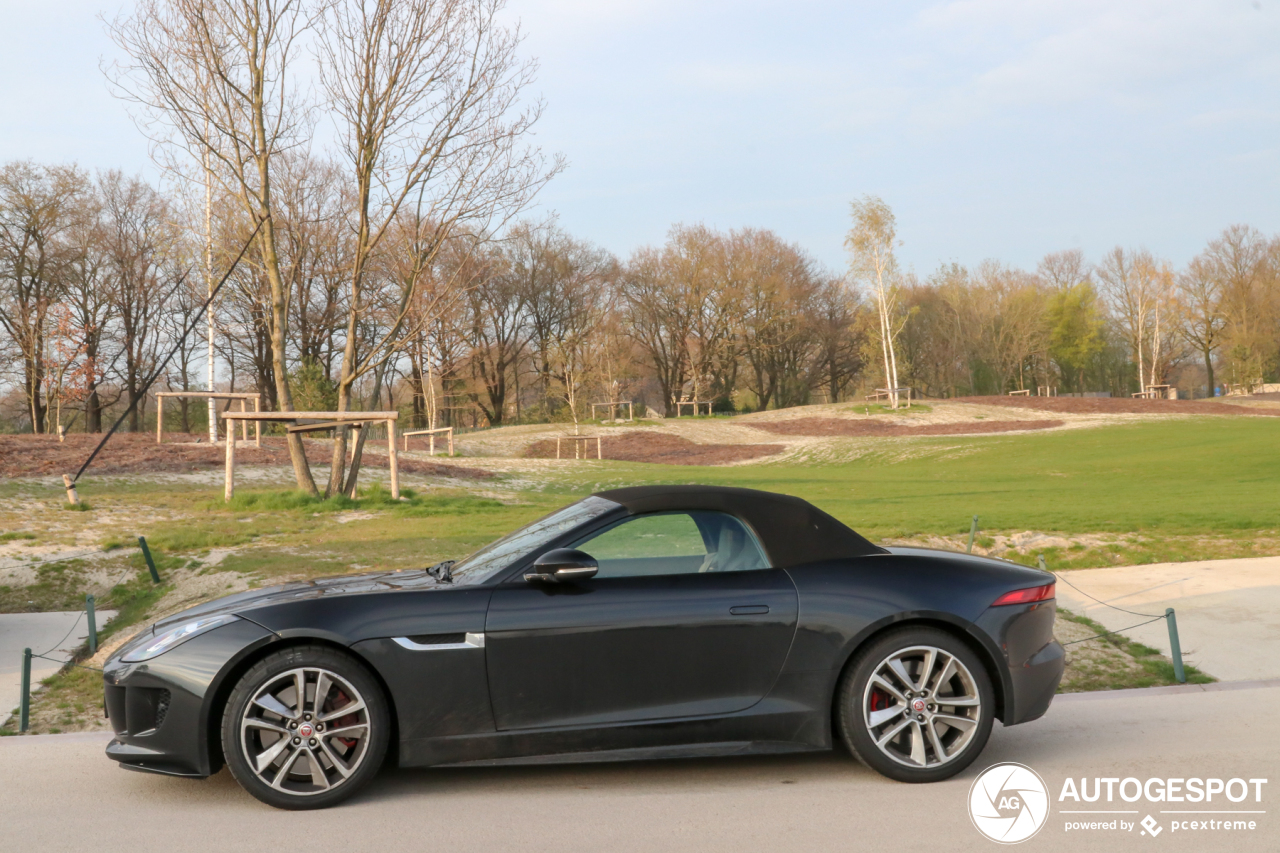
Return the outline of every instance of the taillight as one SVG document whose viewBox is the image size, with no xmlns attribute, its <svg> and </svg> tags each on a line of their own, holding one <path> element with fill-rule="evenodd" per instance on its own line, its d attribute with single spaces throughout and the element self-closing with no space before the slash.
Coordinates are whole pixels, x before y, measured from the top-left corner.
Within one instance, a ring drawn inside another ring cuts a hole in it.
<svg viewBox="0 0 1280 853">
<path fill-rule="evenodd" d="M 1055 589 L 1056 583 L 1052 582 L 1046 585 L 1016 590 L 1003 594 L 993 602 L 992 606 L 1026 604 L 1055 598 Z"/>
</svg>

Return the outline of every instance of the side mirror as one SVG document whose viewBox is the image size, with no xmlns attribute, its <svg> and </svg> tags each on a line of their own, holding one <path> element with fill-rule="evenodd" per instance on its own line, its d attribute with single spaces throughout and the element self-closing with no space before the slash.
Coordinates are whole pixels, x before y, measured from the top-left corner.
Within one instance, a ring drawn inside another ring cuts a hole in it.
<svg viewBox="0 0 1280 853">
<path fill-rule="evenodd" d="M 540 582 L 557 583 L 587 579 L 597 574 L 599 564 L 593 557 L 579 550 L 563 548 L 549 551 L 538 558 L 533 565 L 531 572 L 525 574 L 525 580 L 529 582 Z"/>
</svg>

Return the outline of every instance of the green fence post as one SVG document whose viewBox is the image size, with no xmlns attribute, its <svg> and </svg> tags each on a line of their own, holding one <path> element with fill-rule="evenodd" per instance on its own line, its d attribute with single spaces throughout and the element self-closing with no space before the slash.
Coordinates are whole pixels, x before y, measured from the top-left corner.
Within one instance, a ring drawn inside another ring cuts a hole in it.
<svg viewBox="0 0 1280 853">
<path fill-rule="evenodd" d="M 978 516 L 974 515 L 972 519 L 968 542 L 968 553 L 972 554 L 975 536 L 978 528 Z"/>
<path fill-rule="evenodd" d="M 1170 639 L 1171 655 L 1176 680 L 1180 683 L 1186 683 L 1186 677 L 1181 652 L 1175 612 L 1173 608 L 1167 608 L 1165 615 Z"/>
<path fill-rule="evenodd" d="M 30 648 L 24 648 L 22 653 L 21 684 L 19 721 L 19 732 L 26 732 L 29 727 L 30 681 L 32 652 Z"/>
<path fill-rule="evenodd" d="M 151 553 L 143 536 L 139 536 L 138 539 L 140 547 L 154 584 L 159 584 L 161 581 Z"/>
<path fill-rule="evenodd" d="M 95 654 L 97 650 L 97 635 L 94 595 L 90 594 L 86 596 L 86 610 L 88 626 L 88 639 L 90 654 Z"/>
</svg>

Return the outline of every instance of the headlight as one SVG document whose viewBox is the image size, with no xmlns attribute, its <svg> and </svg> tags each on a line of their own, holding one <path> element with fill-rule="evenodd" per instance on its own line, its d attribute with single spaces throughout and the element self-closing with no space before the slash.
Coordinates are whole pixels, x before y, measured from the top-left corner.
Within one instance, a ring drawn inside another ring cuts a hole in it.
<svg viewBox="0 0 1280 853">
<path fill-rule="evenodd" d="M 144 644 L 128 652 L 120 658 L 124 662 L 132 663 L 151 659 L 179 645 L 192 637 L 240 618 L 229 613 L 215 616 L 200 618 L 168 629 L 157 634 Z"/>
</svg>

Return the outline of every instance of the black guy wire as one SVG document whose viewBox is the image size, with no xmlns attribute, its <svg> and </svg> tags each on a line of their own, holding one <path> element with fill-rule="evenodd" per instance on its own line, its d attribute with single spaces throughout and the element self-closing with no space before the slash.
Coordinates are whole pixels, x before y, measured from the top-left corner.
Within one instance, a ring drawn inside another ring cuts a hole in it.
<svg viewBox="0 0 1280 853">
<path fill-rule="evenodd" d="M 1162 620 L 1166 618 L 1165 616 L 1159 616 L 1133 626 L 1112 631 L 1107 631 L 1093 636 L 1078 640 L 1062 643 L 1063 647 L 1108 636 L 1113 635 Z"/>
<path fill-rule="evenodd" d="M 1145 617 L 1151 617 L 1153 620 L 1166 618 L 1164 614 L 1159 615 L 1139 612 L 1125 609 L 1108 603 L 1088 594 L 1081 590 L 1057 572 L 1052 572 L 1056 577 L 1086 597 L 1104 606 L 1133 615 Z"/>
<path fill-rule="evenodd" d="M 81 610 L 71 627 L 64 636 L 52 647 L 41 654 L 33 654 L 33 657 L 39 657 L 43 658 L 51 652 L 57 650 L 60 645 L 67 639 L 78 624 L 81 617 L 87 615 L 87 608 Z M 130 566 L 118 579 L 115 584 L 112 585 L 112 589 L 120 584 L 130 573 L 136 571 Z"/>
<path fill-rule="evenodd" d="M 32 654 L 32 658 L 39 658 L 66 666 L 90 670 L 97 672 L 102 672 L 102 669 L 68 661 L 63 661 L 43 655 Z"/>
<path fill-rule="evenodd" d="M 265 222 L 264 218 L 259 220 L 258 224 L 248 238 L 234 261 L 187 326 L 185 326 L 179 339 L 179 344 L 172 349 L 142 386 L 140 392 L 104 436 L 72 479 L 74 485 L 125 419 L 145 396 L 150 387 L 163 372 L 182 344 L 202 318 L 213 300 L 237 267 Z"/>
<path fill-rule="evenodd" d="M 17 562 L 10 565 L 0 566 L 0 571 L 24 568 L 54 563 L 63 562 L 80 559 L 97 554 L 110 553 L 106 551 L 96 550 L 73 555 L 65 556 L 46 560 L 27 562 Z"/>
</svg>

